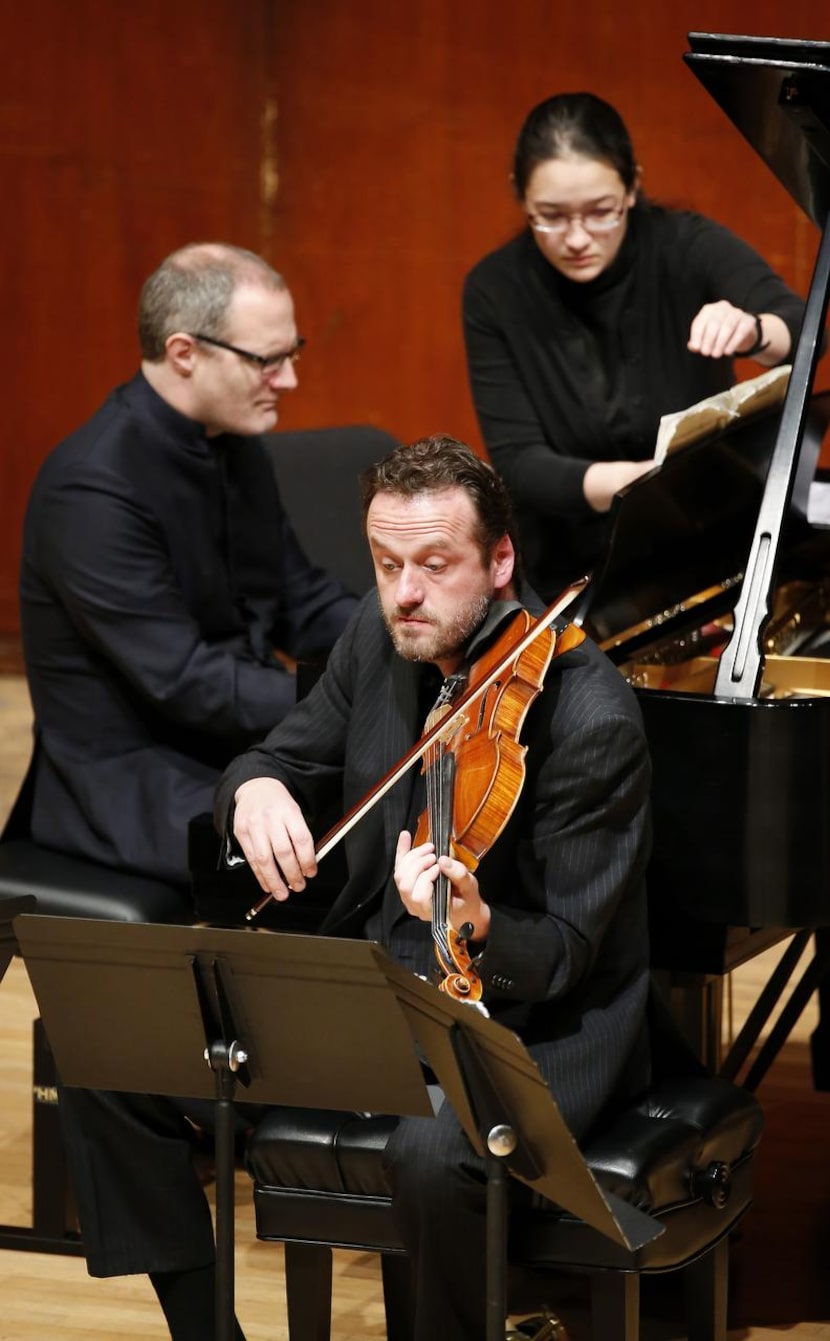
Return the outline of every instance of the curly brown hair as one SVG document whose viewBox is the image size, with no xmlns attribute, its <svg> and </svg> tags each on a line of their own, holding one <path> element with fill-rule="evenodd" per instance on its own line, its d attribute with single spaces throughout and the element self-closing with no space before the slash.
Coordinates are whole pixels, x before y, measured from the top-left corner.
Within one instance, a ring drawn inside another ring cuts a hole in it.
<svg viewBox="0 0 830 1341">
<path fill-rule="evenodd" d="M 459 488 L 465 491 L 473 504 L 477 519 L 476 538 L 485 560 L 489 560 L 495 546 L 506 534 L 511 539 L 518 561 L 519 547 L 511 500 L 505 484 L 489 463 L 476 454 L 468 445 L 448 435 L 437 434 L 397 448 L 365 471 L 361 478 L 364 521 L 373 498 L 379 493 L 385 492 L 407 497 Z"/>
</svg>

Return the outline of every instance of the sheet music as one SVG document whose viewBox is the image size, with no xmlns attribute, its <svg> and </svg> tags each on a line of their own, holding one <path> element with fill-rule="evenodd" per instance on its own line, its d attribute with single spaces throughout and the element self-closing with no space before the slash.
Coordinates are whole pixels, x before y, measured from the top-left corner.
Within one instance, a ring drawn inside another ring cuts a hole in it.
<svg viewBox="0 0 830 1341">
<path fill-rule="evenodd" d="M 665 415 L 661 418 L 658 430 L 654 459 L 657 464 L 662 464 L 668 454 L 725 426 L 734 419 L 756 413 L 781 403 L 785 396 L 792 365 L 781 365 L 705 399 L 684 410 Z"/>
</svg>

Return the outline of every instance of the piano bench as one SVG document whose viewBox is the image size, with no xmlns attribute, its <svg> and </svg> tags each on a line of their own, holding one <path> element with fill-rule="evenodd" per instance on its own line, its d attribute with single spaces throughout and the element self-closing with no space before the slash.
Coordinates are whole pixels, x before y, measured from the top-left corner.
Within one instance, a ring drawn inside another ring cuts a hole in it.
<svg viewBox="0 0 830 1341">
<path fill-rule="evenodd" d="M 0 901 L 27 894 L 36 898 L 34 912 L 48 915 L 137 922 L 193 922 L 193 913 L 185 889 L 109 868 L 47 849 L 24 837 L 0 841 Z M 75 1226 L 75 1216 L 58 1113 L 55 1068 L 40 1019 L 34 1021 L 33 1060 L 32 1227 L 0 1225 L 0 1248 L 79 1254 L 83 1251 Z"/>
<path fill-rule="evenodd" d="M 521 1209 L 510 1222 L 509 1305 L 512 1312 L 527 1313 L 556 1306 L 556 1287 L 550 1278 L 574 1273 L 589 1279 L 592 1335 L 605 1341 L 639 1341 L 640 1276 L 680 1270 L 684 1284 L 688 1341 L 726 1341 L 728 1235 L 750 1204 L 753 1157 L 764 1125 L 760 1105 L 753 1096 L 722 1079 L 708 1076 L 663 1081 L 584 1145 L 583 1154 L 600 1185 L 661 1221 L 665 1233 L 638 1251 L 626 1251 L 581 1221 L 556 1209 Z M 253 1179 L 257 1238 L 285 1243 L 285 1273 L 290 1341 L 326 1341 L 330 1336 L 332 1289 L 331 1248 L 381 1252 L 388 1341 L 412 1341 L 408 1262 L 391 1217 L 389 1188 L 381 1168 L 381 1154 L 397 1119 L 318 1110 L 274 1109 L 260 1121 L 248 1143 L 248 1168 Z"/>
</svg>

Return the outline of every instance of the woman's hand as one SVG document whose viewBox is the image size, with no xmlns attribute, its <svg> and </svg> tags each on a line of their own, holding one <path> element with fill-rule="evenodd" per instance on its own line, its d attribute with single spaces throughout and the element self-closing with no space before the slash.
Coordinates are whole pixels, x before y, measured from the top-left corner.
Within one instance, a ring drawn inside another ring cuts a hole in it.
<svg viewBox="0 0 830 1341">
<path fill-rule="evenodd" d="M 687 347 L 690 351 L 712 358 L 741 356 L 758 344 L 758 326 L 755 314 L 745 312 L 724 299 L 703 306 L 692 321 Z M 764 366 L 773 366 L 788 356 L 791 343 L 789 330 L 781 318 L 769 313 L 758 314 L 761 327 L 762 349 L 756 350 L 751 356 Z"/>
<path fill-rule="evenodd" d="M 615 495 L 646 473 L 655 468 L 654 459 L 644 461 L 629 461 L 595 462 L 588 467 L 583 478 L 583 490 L 586 500 L 595 511 L 602 513 L 608 511 Z"/>
<path fill-rule="evenodd" d="M 436 857 L 434 843 L 425 843 L 413 848 L 411 834 L 404 830 L 399 836 L 395 857 L 394 880 L 403 903 L 410 915 L 426 921 L 431 921 L 434 885 L 440 874 L 445 874 L 451 885 L 449 919 L 451 924 L 458 932 L 466 923 L 473 926 L 473 934 L 467 938 L 479 942 L 486 939 L 490 926 L 490 906 L 481 899 L 477 878 L 459 860 L 446 856 Z"/>
<path fill-rule="evenodd" d="M 306 880 L 317 873 L 314 841 L 299 807 L 285 786 L 274 778 L 256 778 L 242 784 L 236 791 L 233 832 L 260 886 L 277 900 L 283 901 L 289 897 L 289 891 L 300 891 L 305 888 Z"/>
</svg>

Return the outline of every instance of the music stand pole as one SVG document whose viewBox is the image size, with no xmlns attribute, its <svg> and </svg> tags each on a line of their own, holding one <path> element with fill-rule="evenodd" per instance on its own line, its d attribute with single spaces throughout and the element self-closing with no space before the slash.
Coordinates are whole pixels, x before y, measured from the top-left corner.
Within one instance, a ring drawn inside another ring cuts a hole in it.
<svg viewBox="0 0 830 1341">
<path fill-rule="evenodd" d="M 505 1321 L 507 1314 L 507 1252 L 508 1192 L 509 1178 L 505 1160 L 516 1148 L 515 1132 L 506 1124 L 500 1124 L 492 1129 L 487 1137 L 486 1148 L 487 1201 L 486 1272 L 487 1292 L 486 1341 L 503 1341 Z"/>
<path fill-rule="evenodd" d="M 507 1103 L 488 1074 L 475 1045 L 456 1022 L 449 1026 L 449 1037 L 460 1080 L 484 1147 L 486 1179 L 486 1341 L 503 1341 L 507 1306 L 507 1236 L 509 1193 L 509 1168 L 531 1179 L 539 1177 L 540 1169 L 527 1148 L 520 1145 L 517 1129 Z"/>
<path fill-rule="evenodd" d="M 214 959 L 209 969 L 194 957 L 191 962 L 206 1042 L 204 1057 L 214 1074 L 216 1105 L 215 1134 L 216 1189 L 215 1341 L 235 1341 L 235 1138 L 234 1099 L 238 1077 L 248 1084 L 247 1066 L 248 1055 L 238 1036 L 220 962 Z M 213 1009 L 204 976 L 209 978 L 215 993 L 217 1011 Z"/>
</svg>

